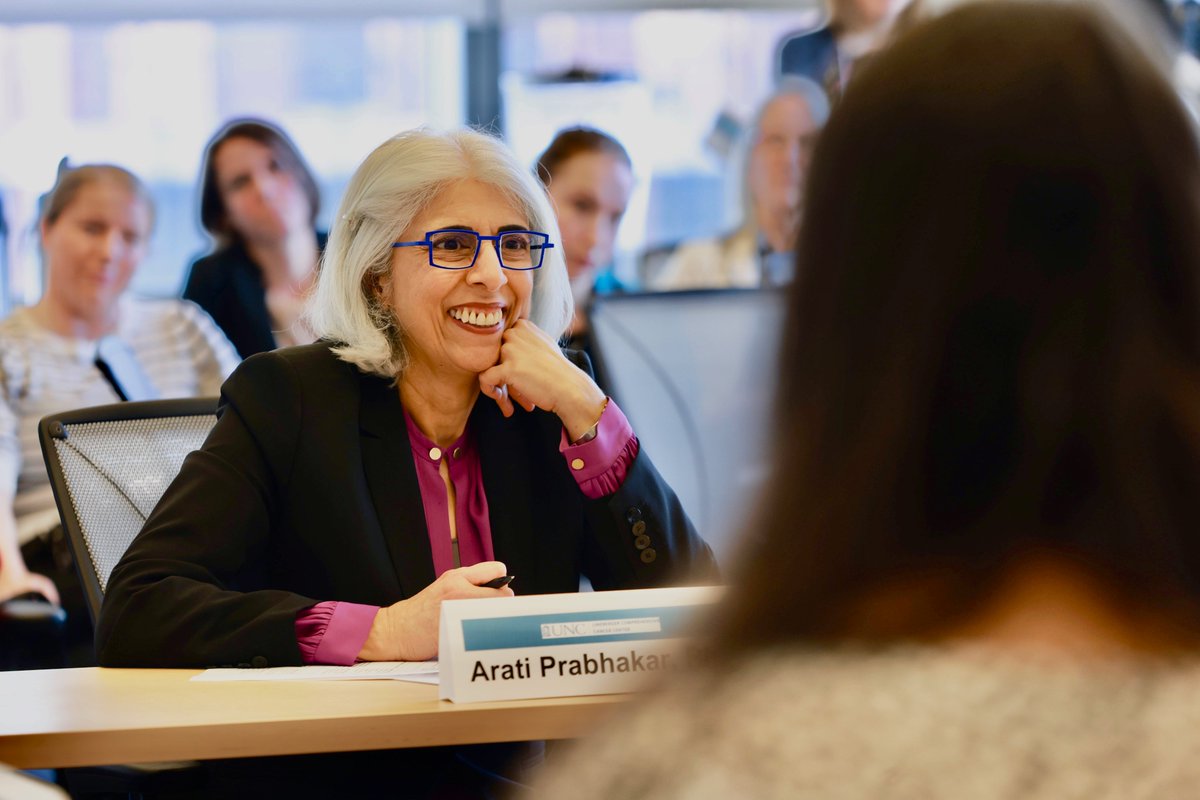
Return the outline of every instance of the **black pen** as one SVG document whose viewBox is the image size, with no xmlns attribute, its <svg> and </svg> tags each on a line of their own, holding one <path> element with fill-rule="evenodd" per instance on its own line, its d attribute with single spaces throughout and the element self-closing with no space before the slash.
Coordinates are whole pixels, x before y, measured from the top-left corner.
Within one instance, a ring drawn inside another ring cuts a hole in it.
<svg viewBox="0 0 1200 800">
<path fill-rule="evenodd" d="M 480 587 L 487 588 L 498 589 L 508 585 L 516 577 L 513 575 L 505 575 L 489 581 L 483 584 L 479 584 Z"/>
</svg>

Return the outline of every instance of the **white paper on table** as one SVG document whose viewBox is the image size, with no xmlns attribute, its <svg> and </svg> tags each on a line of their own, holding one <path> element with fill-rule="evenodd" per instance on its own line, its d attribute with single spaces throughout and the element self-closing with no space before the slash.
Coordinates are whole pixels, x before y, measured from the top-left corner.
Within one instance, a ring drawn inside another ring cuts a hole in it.
<svg viewBox="0 0 1200 800">
<path fill-rule="evenodd" d="M 350 666 L 328 666 L 316 665 L 310 666 L 242 669 L 226 668 L 209 669 L 193 677 L 191 681 L 223 682 L 242 681 L 284 681 L 307 680 L 328 681 L 335 680 L 401 680 L 436 684 L 438 680 L 438 662 L 433 660 L 421 662 L 363 662 Z"/>
<path fill-rule="evenodd" d="M 437 671 L 432 673 L 423 673 L 397 677 L 396 680 L 400 680 L 417 683 L 428 684 L 437 686 L 440 682 L 440 677 Z"/>
</svg>

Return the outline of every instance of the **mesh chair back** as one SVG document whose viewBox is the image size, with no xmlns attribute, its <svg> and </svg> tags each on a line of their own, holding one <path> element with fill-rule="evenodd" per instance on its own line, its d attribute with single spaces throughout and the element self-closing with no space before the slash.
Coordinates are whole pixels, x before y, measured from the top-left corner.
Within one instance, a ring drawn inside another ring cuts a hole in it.
<svg viewBox="0 0 1200 800">
<path fill-rule="evenodd" d="M 201 446 L 215 422 L 216 398 L 119 403 L 57 414 L 42 419 L 38 430 L 60 517 L 95 621 L 111 571 L 116 565 L 177 473 L 186 455 Z"/>
</svg>

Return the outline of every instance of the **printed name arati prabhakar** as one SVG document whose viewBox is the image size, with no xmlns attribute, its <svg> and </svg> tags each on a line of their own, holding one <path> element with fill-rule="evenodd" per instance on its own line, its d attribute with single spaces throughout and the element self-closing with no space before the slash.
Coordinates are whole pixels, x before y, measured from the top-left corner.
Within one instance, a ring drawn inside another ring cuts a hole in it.
<svg viewBox="0 0 1200 800">
<path fill-rule="evenodd" d="M 676 661 L 670 653 L 658 654 L 640 654 L 630 649 L 627 655 L 611 656 L 603 652 L 593 655 L 586 653 L 577 658 L 560 659 L 550 655 L 539 656 L 537 665 L 540 678 L 661 671 L 676 666 Z M 522 680 L 535 677 L 531 658 L 526 657 L 507 663 L 489 665 L 477 659 L 472 672 L 471 682 L 482 681 L 486 682 L 497 681 Z"/>
</svg>

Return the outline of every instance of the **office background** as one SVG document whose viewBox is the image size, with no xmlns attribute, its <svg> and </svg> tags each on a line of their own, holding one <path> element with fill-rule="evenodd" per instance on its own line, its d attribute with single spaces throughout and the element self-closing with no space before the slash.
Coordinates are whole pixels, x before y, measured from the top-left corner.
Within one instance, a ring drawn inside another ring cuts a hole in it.
<svg viewBox="0 0 1200 800">
<path fill-rule="evenodd" d="M 612 132 L 625 142 L 634 157 L 637 187 L 621 232 L 614 268 L 621 279 L 636 279 L 638 255 L 648 249 L 716 232 L 737 219 L 737 165 L 728 133 L 747 120 L 772 85 L 776 44 L 785 34 L 817 24 L 822 13 L 812 2 L 776 0 L 740 3 L 609 0 L 387 0 L 172 0 L 60 0 L 7 0 L 0 8 L 0 183 L 7 231 L 0 264 L 0 315 L 41 295 L 41 272 L 34 229 L 38 197 L 52 185 L 59 160 L 116 162 L 130 168 L 149 182 L 159 208 L 152 252 L 135 278 L 133 290 L 146 295 L 176 295 L 191 259 L 208 249 L 196 213 L 196 183 L 203 144 L 224 120 L 245 114 L 275 120 L 291 133 L 323 184 L 322 228 L 327 226 L 349 174 L 370 149 L 396 131 L 422 124 L 444 127 L 470 123 L 494 126 L 529 163 L 562 125 L 585 122 Z"/>
</svg>

